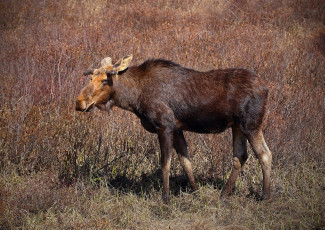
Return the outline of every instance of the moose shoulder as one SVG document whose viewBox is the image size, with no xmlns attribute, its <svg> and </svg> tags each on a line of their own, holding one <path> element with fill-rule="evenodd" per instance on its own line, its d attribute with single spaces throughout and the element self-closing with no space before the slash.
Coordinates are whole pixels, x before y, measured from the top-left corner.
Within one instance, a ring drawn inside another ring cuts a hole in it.
<svg viewBox="0 0 325 230">
<path fill-rule="evenodd" d="M 184 130 L 200 133 L 219 133 L 231 127 L 233 135 L 233 168 L 229 178 L 223 190 L 221 195 L 231 195 L 234 183 L 247 158 L 247 140 L 248 140 L 261 165 L 263 174 L 263 199 L 270 199 L 270 179 L 272 155 L 265 142 L 262 131 L 262 125 L 265 112 L 268 93 L 268 89 L 255 74 L 244 69 L 221 69 L 201 72 L 186 68 L 167 60 L 149 60 L 138 66 L 129 66 L 133 55 L 123 57 L 118 63 L 113 65 L 110 58 L 105 58 L 100 69 L 88 70 L 83 74 L 92 76 L 92 80 L 81 92 L 77 99 L 76 110 L 81 111 L 90 111 L 94 106 L 99 108 L 109 110 L 113 105 L 134 112 L 140 119 L 142 124 L 145 129 L 158 135 L 161 151 L 161 163 L 163 178 L 163 200 L 168 203 L 169 197 L 169 176 L 172 146 L 175 148 L 193 190 L 197 188 L 187 150 L 187 145 L 182 132 Z"/>
</svg>

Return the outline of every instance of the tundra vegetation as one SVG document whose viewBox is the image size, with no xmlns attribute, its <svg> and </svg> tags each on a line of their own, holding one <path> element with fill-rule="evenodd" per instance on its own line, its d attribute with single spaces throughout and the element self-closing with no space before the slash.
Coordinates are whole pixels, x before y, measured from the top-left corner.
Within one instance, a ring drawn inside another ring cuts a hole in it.
<svg viewBox="0 0 325 230">
<path fill-rule="evenodd" d="M 42 1 L 33 0 L 19 1 L 0 1 L 0 47 L 0 208 L 0 229 L 293 229 L 325 229 L 324 195 L 325 190 L 324 143 L 325 3 L 321 0 L 290 1 L 262 0 L 243 1 L 235 0 L 210 0 L 122 1 L 112 0 L 78 1 L 74 0 Z M 258 74 L 269 87 L 268 105 L 264 122 L 264 137 L 273 154 L 271 181 L 272 200 L 268 202 L 261 201 L 263 179 L 259 163 L 248 146 L 248 159 L 236 181 L 233 196 L 228 199 L 218 199 L 221 191 L 230 175 L 232 164 L 232 135 L 230 129 L 221 134 L 200 134 L 184 132 L 198 188 L 193 194 L 176 154 L 172 153 L 170 176 L 170 205 L 165 205 L 161 200 L 162 187 L 161 179 L 159 145 L 156 135 L 145 131 L 134 114 L 115 108 L 108 114 L 95 108 L 91 113 L 81 114 L 75 111 L 75 98 L 90 79 L 81 75 L 85 69 L 98 67 L 102 58 L 109 55 L 115 60 L 126 54 L 133 54 L 132 64 L 137 65 L 149 58 L 162 58 L 174 61 L 188 68 L 204 71 L 221 68 L 244 68 Z"/>
</svg>

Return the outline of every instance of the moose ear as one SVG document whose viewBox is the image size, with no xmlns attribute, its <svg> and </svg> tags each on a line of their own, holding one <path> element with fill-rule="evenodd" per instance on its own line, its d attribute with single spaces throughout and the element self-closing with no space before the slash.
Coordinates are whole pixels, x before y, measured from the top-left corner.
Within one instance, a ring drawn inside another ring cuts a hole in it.
<svg viewBox="0 0 325 230">
<path fill-rule="evenodd" d="M 101 62 L 101 67 L 111 66 L 112 64 L 112 59 L 109 57 L 104 58 Z"/>
<path fill-rule="evenodd" d="M 133 56 L 134 55 L 129 55 L 125 56 L 118 62 L 113 66 L 115 67 L 117 72 L 119 72 L 123 71 L 128 68 L 132 60 Z"/>
</svg>

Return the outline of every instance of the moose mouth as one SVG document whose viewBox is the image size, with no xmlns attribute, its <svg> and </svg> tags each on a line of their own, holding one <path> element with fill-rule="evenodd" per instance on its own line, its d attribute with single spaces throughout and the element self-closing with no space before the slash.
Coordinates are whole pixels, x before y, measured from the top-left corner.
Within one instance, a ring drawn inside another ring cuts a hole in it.
<svg viewBox="0 0 325 230">
<path fill-rule="evenodd" d="M 112 106 L 112 102 L 110 101 L 105 104 L 98 104 L 95 102 L 94 101 L 88 104 L 88 105 L 84 102 L 82 102 L 78 101 L 76 106 L 76 110 L 78 111 L 85 112 L 89 112 L 95 107 L 96 107 L 100 110 L 109 112 Z"/>
<path fill-rule="evenodd" d="M 95 103 L 95 102 L 90 103 L 89 105 L 85 106 L 87 104 L 84 102 L 77 101 L 76 108 L 74 108 L 78 111 L 85 112 L 90 112 L 90 111 Z"/>
<path fill-rule="evenodd" d="M 83 112 L 90 112 L 93 107 L 95 103 L 96 102 L 93 102 L 91 103 L 85 108 Z"/>
</svg>

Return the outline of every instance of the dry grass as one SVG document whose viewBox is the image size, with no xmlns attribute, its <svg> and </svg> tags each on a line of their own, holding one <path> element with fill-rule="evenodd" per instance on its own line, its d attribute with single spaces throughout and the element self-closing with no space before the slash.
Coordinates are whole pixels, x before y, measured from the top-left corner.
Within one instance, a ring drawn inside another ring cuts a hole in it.
<svg viewBox="0 0 325 230">
<path fill-rule="evenodd" d="M 246 1 L 206 0 L 194 2 L 186 0 L 147 1 L 78 1 L 74 0 L 62 1 L 0 1 L 1 16 L 0 21 L 0 169 L 0 229 L 325 229 L 324 193 L 325 189 L 324 138 L 325 14 L 325 3 L 321 0 L 292 1 L 260 0 Z M 149 58 L 166 58 L 195 69 L 206 70 L 214 68 L 243 67 L 254 71 L 267 81 L 271 90 L 265 128 L 266 139 L 273 154 L 272 192 L 274 199 L 268 203 L 260 201 L 261 187 L 261 170 L 252 153 L 236 184 L 235 196 L 228 200 L 219 200 L 218 196 L 225 180 L 229 174 L 231 154 L 231 133 L 228 131 L 220 135 L 203 135 L 186 133 L 195 173 L 200 185 L 199 192 L 191 194 L 176 156 L 173 157 L 171 175 L 172 201 L 170 206 L 162 205 L 159 163 L 159 146 L 155 136 L 144 131 L 135 116 L 120 110 L 113 110 L 109 116 L 99 111 L 87 115 L 74 112 L 74 101 L 79 91 L 87 81 L 81 75 L 84 69 L 98 64 L 103 57 L 110 56 L 115 60 L 128 53 L 134 54 L 134 64 L 138 64 Z"/>
</svg>

